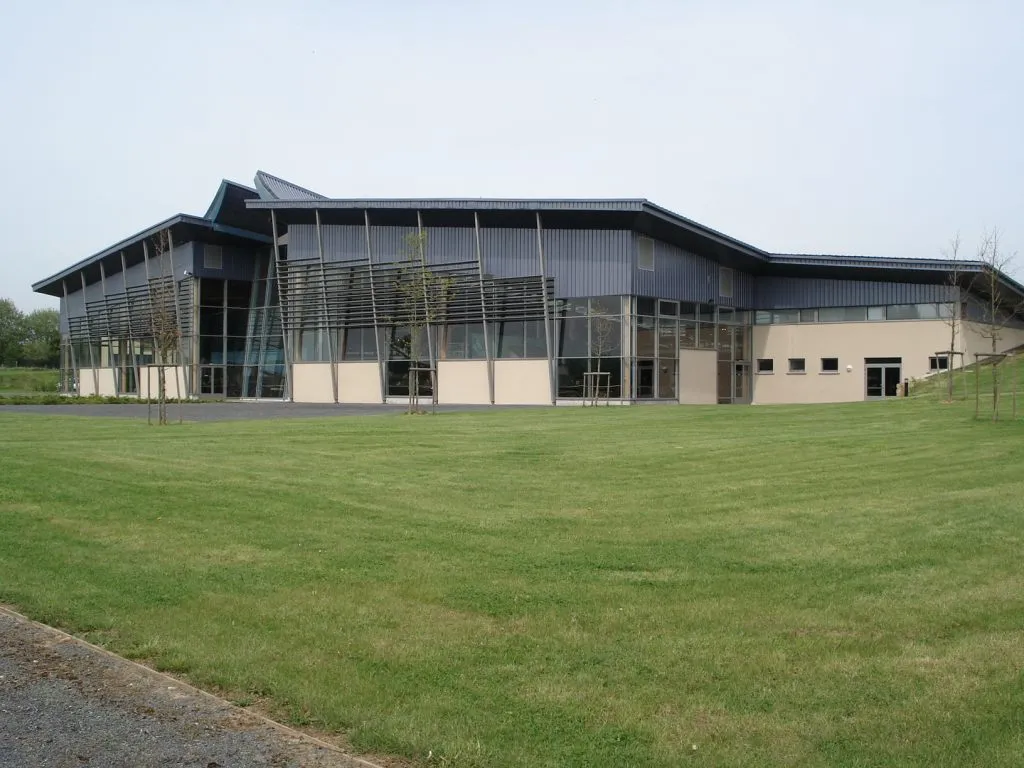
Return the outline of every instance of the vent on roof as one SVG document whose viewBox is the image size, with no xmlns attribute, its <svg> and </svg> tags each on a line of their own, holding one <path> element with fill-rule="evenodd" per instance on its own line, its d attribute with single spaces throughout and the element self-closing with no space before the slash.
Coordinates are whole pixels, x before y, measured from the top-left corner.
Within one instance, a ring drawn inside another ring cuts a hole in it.
<svg viewBox="0 0 1024 768">
<path fill-rule="evenodd" d="M 203 248 L 203 265 L 205 269 L 220 270 L 223 268 L 223 254 L 222 247 L 213 245 L 205 244 Z"/>
<path fill-rule="evenodd" d="M 639 270 L 655 271 L 654 241 L 650 238 L 640 236 L 638 246 L 638 255 L 637 266 Z"/>
</svg>

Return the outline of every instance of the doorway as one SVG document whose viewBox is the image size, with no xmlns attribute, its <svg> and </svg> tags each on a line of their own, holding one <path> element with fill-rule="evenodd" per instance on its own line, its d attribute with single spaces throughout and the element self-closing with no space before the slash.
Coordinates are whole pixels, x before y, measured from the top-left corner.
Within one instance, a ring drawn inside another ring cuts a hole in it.
<svg viewBox="0 0 1024 768">
<path fill-rule="evenodd" d="M 877 399 L 897 397 L 900 393 L 902 358 L 865 358 L 866 399 Z"/>
<path fill-rule="evenodd" d="M 637 382 L 636 397 L 639 399 L 649 399 L 655 397 L 655 360 L 637 360 Z"/>
</svg>

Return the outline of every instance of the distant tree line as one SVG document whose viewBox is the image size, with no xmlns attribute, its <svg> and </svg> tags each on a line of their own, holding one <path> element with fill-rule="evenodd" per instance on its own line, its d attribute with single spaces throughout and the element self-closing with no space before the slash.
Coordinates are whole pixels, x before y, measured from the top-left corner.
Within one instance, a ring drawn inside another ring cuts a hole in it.
<svg viewBox="0 0 1024 768">
<path fill-rule="evenodd" d="M 26 313 L 19 310 L 11 299 L 0 299 L 0 366 L 12 367 L 17 366 L 57 368 L 60 364 L 60 345 L 59 312 L 53 309 L 41 309 Z"/>
</svg>

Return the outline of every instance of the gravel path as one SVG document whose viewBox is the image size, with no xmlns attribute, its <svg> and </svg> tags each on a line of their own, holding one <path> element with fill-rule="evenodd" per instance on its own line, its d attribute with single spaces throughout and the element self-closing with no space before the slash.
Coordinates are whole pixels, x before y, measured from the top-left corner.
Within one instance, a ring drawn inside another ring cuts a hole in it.
<svg viewBox="0 0 1024 768">
<path fill-rule="evenodd" d="M 268 767 L 281 768 L 373 768 L 377 764 L 347 755 L 332 746 L 234 706 L 176 680 L 116 656 L 0 607 L 0 767 L 5 768 L 79 768 L 86 765 L 107 768 L 171 767 L 204 768 Z"/>
</svg>

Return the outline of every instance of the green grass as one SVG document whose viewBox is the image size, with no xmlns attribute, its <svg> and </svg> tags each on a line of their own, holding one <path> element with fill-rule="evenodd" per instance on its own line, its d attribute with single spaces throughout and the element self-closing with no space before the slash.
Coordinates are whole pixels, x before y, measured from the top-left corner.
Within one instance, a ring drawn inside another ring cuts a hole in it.
<svg viewBox="0 0 1024 768">
<path fill-rule="evenodd" d="M 8 368 L 0 367 L 0 395 L 26 395 L 32 393 L 56 393 L 58 388 L 60 371 L 55 369 L 27 368 Z"/>
<path fill-rule="evenodd" d="M 914 399 L 942 402 L 948 401 L 948 377 L 952 375 L 954 382 L 953 405 L 964 405 L 973 413 L 977 404 L 980 416 L 991 419 L 992 413 L 992 384 L 994 367 L 990 364 L 971 364 L 962 369 L 957 369 L 949 373 L 937 374 L 913 383 L 910 396 Z M 999 403 L 999 419 L 1011 419 L 1013 415 L 1012 403 L 1014 389 L 1017 397 L 1017 419 L 1024 419 L 1024 352 L 1016 352 L 1003 360 L 997 365 L 1000 394 Z"/>
<path fill-rule="evenodd" d="M 241 701 L 265 700 L 292 721 L 345 734 L 357 751 L 403 755 L 430 766 L 533 766 L 1017 766 L 1024 751 L 1024 513 L 1024 424 L 974 421 L 966 410 L 913 400 L 840 406 L 567 409 L 150 427 L 133 421 L 0 414 L 0 600 Z"/>
</svg>

